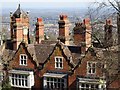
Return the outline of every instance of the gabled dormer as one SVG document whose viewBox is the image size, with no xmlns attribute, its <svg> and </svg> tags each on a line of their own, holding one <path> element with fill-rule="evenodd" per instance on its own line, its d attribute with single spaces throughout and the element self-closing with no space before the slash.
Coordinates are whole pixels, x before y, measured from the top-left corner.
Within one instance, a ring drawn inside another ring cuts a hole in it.
<svg viewBox="0 0 120 90">
<path fill-rule="evenodd" d="M 29 52 L 28 52 L 26 44 L 23 42 L 21 42 L 17 50 L 12 59 L 9 63 L 10 68 L 8 69 L 10 69 L 9 72 L 9 77 L 10 85 L 14 88 L 18 89 L 19 88 L 27 89 L 30 88 L 28 89 L 33 88 L 31 87 L 35 85 L 35 81 L 34 78 L 35 78 L 34 74 L 34 70 L 35 70 L 37 66 L 35 62 L 34 60 L 33 62 L 33 59 Z"/>
<path fill-rule="evenodd" d="M 66 45 L 61 42 L 58 42 L 55 46 L 53 50 L 49 55 L 48 59 L 45 62 L 43 66 L 43 69 L 41 69 L 40 74 L 39 74 L 42 79 L 43 76 L 43 86 L 41 86 L 41 88 L 43 87 L 45 89 L 51 88 L 52 89 L 58 89 L 58 88 L 62 90 L 68 87 L 68 78 L 69 74 L 73 73 L 72 72 L 73 66 L 74 68 L 74 63 L 72 59 L 72 55 L 70 51 Z M 54 83 L 54 87 L 53 85 Z"/>
<path fill-rule="evenodd" d="M 27 47 L 25 43 L 23 42 L 21 42 L 13 58 L 13 60 L 11 60 L 10 64 L 11 64 L 13 68 L 29 68 L 34 69 L 36 64 L 33 60 L 33 59 L 27 49 Z M 14 62 L 14 63 L 13 64 L 13 62 Z"/>
<path fill-rule="evenodd" d="M 85 56 L 81 59 L 80 63 L 77 63 L 79 64 L 75 67 L 74 72 L 75 72 L 74 75 L 76 75 L 76 79 L 77 83 L 76 81 L 77 85 L 77 88 L 81 89 L 79 90 L 86 89 L 84 90 L 88 89 L 92 90 L 93 88 L 94 90 L 105 89 L 106 87 L 106 83 L 103 72 L 102 71 L 103 66 L 104 66 L 102 62 L 100 62 L 96 55 L 96 53 L 94 49 L 90 47 L 89 49 L 88 47 L 88 49 Z"/>
</svg>

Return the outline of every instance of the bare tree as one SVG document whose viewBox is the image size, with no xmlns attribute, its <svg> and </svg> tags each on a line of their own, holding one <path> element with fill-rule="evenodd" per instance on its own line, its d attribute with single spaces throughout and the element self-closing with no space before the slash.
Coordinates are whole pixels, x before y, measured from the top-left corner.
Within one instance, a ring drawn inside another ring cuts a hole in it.
<svg viewBox="0 0 120 90">
<path fill-rule="evenodd" d="M 89 17 L 91 20 L 92 32 L 93 30 L 92 34 L 93 40 L 94 40 L 98 41 L 101 46 L 102 47 L 98 49 L 97 47 L 96 51 L 97 55 L 97 59 L 99 63 L 104 65 L 104 67 L 102 67 L 102 72 L 105 76 L 106 82 L 107 80 L 106 87 L 108 88 L 112 88 L 112 83 L 115 82 L 119 81 L 120 79 L 120 1 L 118 0 L 112 0 L 114 1 L 108 0 L 108 2 L 95 2 L 91 4 L 88 8 L 88 12 L 86 13 L 87 17 Z M 112 24 L 113 32 L 113 40 L 114 38 L 113 43 L 114 43 L 113 46 L 107 47 L 105 47 L 104 43 L 103 45 L 105 33 L 103 26 L 106 24 L 104 23 L 106 19 L 107 19 L 110 18 L 113 20 L 113 26 Z M 118 89 L 120 89 L 120 86 L 117 86 L 119 87 L 115 87 Z"/>
</svg>

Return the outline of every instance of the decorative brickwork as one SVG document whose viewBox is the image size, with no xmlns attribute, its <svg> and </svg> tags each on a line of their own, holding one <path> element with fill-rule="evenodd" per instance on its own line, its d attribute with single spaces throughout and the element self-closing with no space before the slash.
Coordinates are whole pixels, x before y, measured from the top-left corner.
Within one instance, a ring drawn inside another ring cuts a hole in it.
<svg viewBox="0 0 120 90">
<path fill-rule="evenodd" d="M 19 3 L 18 9 L 13 13 L 14 14 L 10 13 L 10 22 L 11 34 L 11 38 L 13 42 L 13 49 L 16 50 L 17 49 L 19 44 L 23 41 L 28 44 L 30 43 L 29 38 L 29 20 L 28 13 L 25 13 L 25 12 L 21 10 L 20 5 Z M 14 44 L 15 43 L 17 44 Z M 15 46 L 16 45 L 18 46 Z"/>
</svg>

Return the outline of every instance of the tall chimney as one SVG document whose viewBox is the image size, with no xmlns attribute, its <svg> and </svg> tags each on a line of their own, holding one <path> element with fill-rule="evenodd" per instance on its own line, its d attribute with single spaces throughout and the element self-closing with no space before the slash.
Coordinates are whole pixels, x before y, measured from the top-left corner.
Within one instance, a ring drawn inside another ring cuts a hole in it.
<svg viewBox="0 0 120 90">
<path fill-rule="evenodd" d="M 84 19 L 82 23 L 79 22 L 75 23 L 75 27 L 73 28 L 74 34 L 73 39 L 74 37 L 74 44 L 78 46 L 81 46 L 81 52 L 84 53 L 91 45 L 91 30 L 90 19 L 86 18 L 88 19 Z"/>
<path fill-rule="evenodd" d="M 104 45 L 105 47 L 109 47 L 113 45 L 112 31 L 112 20 L 111 19 L 107 19 L 106 22 L 106 24 L 104 26 Z"/>
<path fill-rule="evenodd" d="M 36 42 L 37 44 L 41 43 L 42 40 L 44 40 L 44 24 L 42 18 L 37 18 L 36 29 L 36 34 L 35 32 L 36 37 L 34 38 L 36 38 Z"/>
<path fill-rule="evenodd" d="M 85 38 L 86 50 L 91 46 L 91 35 L 92 31 L 91 27 L 90 20 L 91 19 L 87 18 L 83 20 L 83 22 L 86 28 L 85 34 Z"/>
<path fill-rule="evenodd" d="M 20 18 L 16 18 L 16 25 L 15 23 L 13 27 L 14 27 L 13 35 L 14 39 L 15 37 L 16 43 L 14 43 L 14 49 L 17 49 L 19 45 L 23 40 L 23 27 L 21 21 L 21 19 Z"/>
<path fill-rule="evenodd" d="M 13 43 L 13 47 L 11 47 L 15 50 L 18 48 L 19 44 L 23 41 L 27 44 L 31 43 L 30 42 L 29 37 L 29 17 L 26 13 L 21 10 L 20 5 L 20 3 L 17 9 L 14 13 L 10 12 L 10 27 L 11 31 L 10 29 L 11 33 L 11 39 Z"/>
<path fill-rule="evenodd" d="M 69 45 L 69 37 L 70 39 L 69 34 L 69 25 L 70 23 L 68 19 L 67 15 L 61 15 L 60 14 L 58 23 L 59 25 L 59 35 L 58 39 L 62 42 L 67 45 Z"/>
</svg>

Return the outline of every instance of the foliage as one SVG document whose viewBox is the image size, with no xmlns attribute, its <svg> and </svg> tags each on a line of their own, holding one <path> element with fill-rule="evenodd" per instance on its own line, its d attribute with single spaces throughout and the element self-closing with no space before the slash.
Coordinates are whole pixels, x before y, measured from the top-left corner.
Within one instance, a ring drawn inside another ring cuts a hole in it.
<svg viewBox="0 0 120 90">
<path fill-rule="evenodd" d="M 2 85 L 2 90 L 12 90 L 11 86 L 9 82 L 9 78 L 5 79 L 7 80 L 3 80 Z"/>
</svg>

